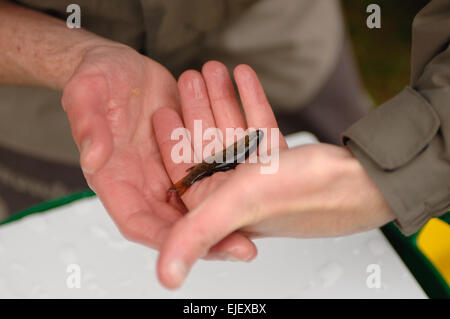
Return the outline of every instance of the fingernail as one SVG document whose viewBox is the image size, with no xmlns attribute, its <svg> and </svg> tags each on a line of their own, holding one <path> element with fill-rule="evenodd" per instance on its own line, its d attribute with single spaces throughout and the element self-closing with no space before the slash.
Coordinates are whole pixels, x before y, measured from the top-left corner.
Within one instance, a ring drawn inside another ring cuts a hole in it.
<svg viewBox="0 0 450 319">
<path fill-rule="evenodd" d="M 243 261 L 248 262 L 252 261 L 254 259 L 255 255 L 254 254 L 250 254 L 246 256 L 243 260 Z"/>
<path fill-rule="evenodd" d="M 239 258 L 239 261 L 247 262 L 249 262 L 255 257 L 253 256 L 255 255 L 252 254 L 248 255 L 244 257 L 243 256 L 240 260 Z"/>
<path fill-rule="evenodd" d="M 224 260 L 234 262 L 243 261 L 234 256 L 230 254 L 226 253 L 224 255 Z"/>
<path fill-rule="evenodd" d="M 230 261 L 234 262 L 241 261 L 243 261 L 237 258 L 233 255 L 229 253 L 215 253 L 212 257 L 213 260 Z"/>
<path fill-rule="evenodd" d="M 254 252 L 249 253 L 241 248 L 242 247 L 230 247 L 232 248 L 228 248 L 224 255 L 229 256 L 229 259 L 226 260 L 239 261 L 243 261 L 248 262 L 254 258 L 255 256 Z"/>
<path fill-rule="evenodd" d="M 254 254 L 252 253 L 242 256 L 242 250 L 240 253 L 240 249 L 234 248 L 233 250 L 233 248 L 224 253 L 225 256 L 228 256 L 226 260 L 235 261 L 247 262 L 251 261 L 254 257 Z"/>
<path fill-rule="evenodd" d="M 168 271 L 174 282 L 178 285 L 180 285 L 184 280 L 187 274 L 188 270 L 186 265 L 183 261 L 179 260 L 173 260 L 169 263 L 168 270 Z"/>
</svg>

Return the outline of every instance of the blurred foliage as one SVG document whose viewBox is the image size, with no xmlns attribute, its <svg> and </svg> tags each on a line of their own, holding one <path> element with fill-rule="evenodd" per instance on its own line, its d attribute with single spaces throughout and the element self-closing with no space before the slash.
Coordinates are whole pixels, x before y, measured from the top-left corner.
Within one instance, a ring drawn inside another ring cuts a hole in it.
<svg viewBox="0 0 450 319">
<path fill-rule="evenodd" d="M 356 58 L 358 62 L 362 79 L 367 90 L 376 103 L 380 104 L 393 96 L 409 84 L 410 68 L 411 30 L 413 18 L 429 1 L 425 0 L 402 0 L 398 1 L 388 0 L 342 0 L 343 8 L 347 23 L 347 27 L 350 33 Z M 366 25 L 366 19 L 371 14 L 366 12 L 366 8 L 370 3 L 378 4 L 381 9 L 381 29 L 369 29 Z"/>
</svg>

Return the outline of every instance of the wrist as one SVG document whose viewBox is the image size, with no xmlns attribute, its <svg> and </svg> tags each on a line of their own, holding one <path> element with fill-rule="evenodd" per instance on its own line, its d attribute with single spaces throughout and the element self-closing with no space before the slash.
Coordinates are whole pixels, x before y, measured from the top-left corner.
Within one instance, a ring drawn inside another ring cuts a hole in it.
<svg viewBox="0 0 450 319">
<path fill-rule="evenodd" d="M 288 211 L 296 214 L 296 221 L 293 227 L 299 236 L 310 236 L 314 237 L 327 236 L 341 236 L 369 230 L 379 227 L 393 219 L 393 215 L 383 196 L 358 160 L 347 148 L 324 144 L 320 144 L 306 147 L 298 150 L 304 159 L 304 164 L 298 161 L 292 166 L 292 170 L 296 167 L 303 166 L 304 168 L 299 176 L 290 177 L 286 174 L 285 179 L 292 179 L 291 185 L 297 185 L 291 188 L 295 189 L 295 197 L 291 195 L 288 201 L 293 203 Z"/>
<path fill-rule="evenodd" d="M 58 90 L 62 90 L 85 58 L 90 55 L 96 54 L 96 52 L 104 52 L 108 49 L 121 48 L 130 48 L 125 45 L 94 35 L 89 34 L 86 39 L 75 44 L 68 49 L 69 52 L 63 61 L 63 66 L 60 73 L 59 71 L 52 79 L 50 79 L 46 82 L 45 86 Z"/>
<path fill-rule="evenodd" d="M 368 174 L 358 159 L 353 154 L 348 147 L 340 147 L 345 155 L 339 163 L 340 178 L 342 191 L 342 196 L 336 206 L 342 208 L 342 214 L 352 220 L 351 224 L 353 228 L 352 232 L 364 231 L 379 227 L 393 220 L 394 216 L 393 212 L 378 187 Z"/>
</svg>

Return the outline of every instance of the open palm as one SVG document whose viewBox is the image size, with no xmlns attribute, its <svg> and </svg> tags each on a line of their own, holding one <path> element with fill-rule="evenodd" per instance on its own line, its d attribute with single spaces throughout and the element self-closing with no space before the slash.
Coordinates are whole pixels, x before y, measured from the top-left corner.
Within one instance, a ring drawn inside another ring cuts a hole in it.
<svg viewBox="0 0 450 319">
<path fill-rule="evenodd" d="M 152 113 L 164 106 L 176 113 L 179 108 L 176 81 L 166 69 L 157 63 L 124 46 L 113 46 L 96 48 L 87 53 L 72 77 L 64 88 L 62 103 L 68 115 L 74 138 L 81 152 L 81 165 L 89 185 L 96 193 L 124 236 L 132 240 L 154 248 L 159 248 L 173 223 L 187 211 L 180 199 L 167 202 L 167 189 L 172 185 L 162 161 L 160 152 L 154 136 L 151 120 Z M 220 252 L 239 247 L 239 253 L 246 255 L 254 253 L 254 245 L 242 235 L 234 234 L 215 247 L 212 252 Z"/>
</svg>

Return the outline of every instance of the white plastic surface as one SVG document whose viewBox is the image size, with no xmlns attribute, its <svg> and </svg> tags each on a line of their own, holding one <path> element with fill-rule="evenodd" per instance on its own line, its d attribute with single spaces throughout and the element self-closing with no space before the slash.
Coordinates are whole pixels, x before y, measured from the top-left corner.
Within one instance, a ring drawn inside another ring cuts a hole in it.
<svg viewBox="0 0 450 319">
<path fill-rule="evenodd" d="M 189 277 L 181 289 L 174 291 L 165 290 L 157 280 L 155 270 L 157 252 L 140 245 L 129 242 L 122 237 L 97 198 L 93 197 L 77 201 L 69 205 L 40 214 L 31 215 L 18 221 L 0 227 L 0 298 L 23 298 L 94 298 L 98 297 L 115 298 L 427 298 L 423 291 L 379 230 L 341 238 L 321 239 L 261 239 L 256 241 L 259 251 L 258 257 L 250 263 L 200 261 L 194 266 Z M 380 265 L 382 283 L 380 288 L 368 288 L 366 281 L 369 275 L 366 268 L 370 264 Z M 67 281 L 73 272 L 68 273 L 68 267 L 74 263 L 80 267 L 81 288 L 68 288 Z"/>
</svg>

